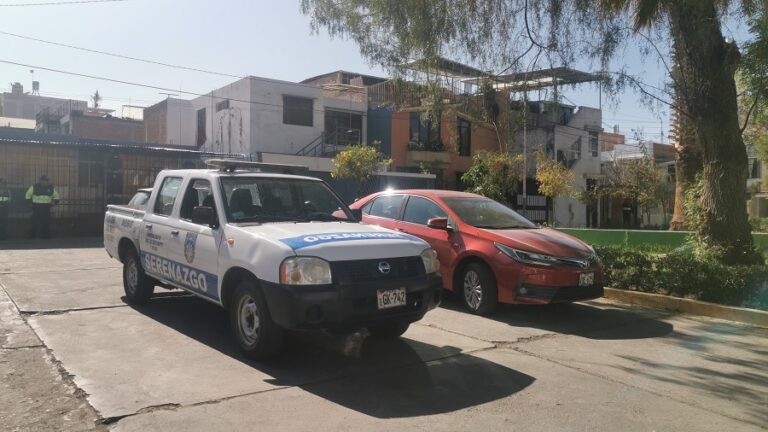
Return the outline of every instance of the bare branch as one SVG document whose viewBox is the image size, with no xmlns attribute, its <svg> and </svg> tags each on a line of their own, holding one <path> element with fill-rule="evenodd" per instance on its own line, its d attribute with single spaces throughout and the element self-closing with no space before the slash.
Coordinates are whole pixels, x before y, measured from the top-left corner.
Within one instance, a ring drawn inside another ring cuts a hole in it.
<svg viewBox="0 0 768 432">
<path fill-rule="evenodd" d="M 746 115 L 746 117 L 743 125 L 740 129 L 740 133 L 743 134 L 747 127 L 749 123 L 750 117 L 759 103 L 760 101 L 760 92 L 758 91 L 754 96 L 754 101 L 750 107 Z"/>
</svg>

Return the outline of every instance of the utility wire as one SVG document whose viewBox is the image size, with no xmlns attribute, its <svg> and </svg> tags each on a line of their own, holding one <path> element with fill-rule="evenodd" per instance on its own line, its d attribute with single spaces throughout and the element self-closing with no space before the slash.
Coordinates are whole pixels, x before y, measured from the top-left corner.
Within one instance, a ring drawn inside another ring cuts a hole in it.
<svg viewBox="0 0 768 432">
<path fill-rule="evenodd" d="M 4 4 L 0 4 L 0 7 L 15 7 L 38 6 L 47 6 L 70 5 L 77 4 L 100 3 L 123 2 L 130 0 L 69 0 L 71 1 L 49 2 L 26 3 Z"/>
<path fill-rule="evenodd" d="M 235 75 L 226 73 L 173 64 L 151 60 L 114 53 L 87 48 L 51 41 L 36 38 L 17 34 L 4 31 L 0 31 L 0 35 L 4 35 L 51 45 L 68 48 L 81 51 L 103 55 L 135 61 L 172 68 L 228 77 L 235 78 L 243 78 L 244 76 Z"/>
<path fill-rule="evenodd" d="M 227 100 L 255 105 L 260 105 L 283 109 L 283 105 L 264 102 L 253 101 L 222 96 L 214 95 L 213 91 L 208 93 L 200 93 L 176 89 L 154 85 L 121 80 L 99 76 L 86 74 L 41 66 L 32 65 L 23 63 L 0 59 L 0 63 L 24 67 L 32 69 L 43 70 L 51 72 L 91 79 L 111 82 L 126 85 L 146 88 L 179 94 L 184 94 L 199 97 L 207 97 L 212 99 Z M 322 112 L 325 110 L 314 109 L 313 111 Z"/>
<path fill-rule="evenodd" d="M 92 75 L 33 65 L 0 59 L 0 63 L 47 71 L 86 78 L 117 83 L 126 85 L 146 88 L 163 91 L 180 93 L 200 97 L 207 97 L 215 99 L 227 100 L 255 105 L 262 105 L 282 109 L 284 105 L 273 104 L 265 102 L 252 101 L 221 96 L 216 96 L 211 92 L 207 94 L 168 88 L 149 84 L 139 83 Z M 566 132 L 560 129 L 559 133 L 576 138 L 583 138 L 584 135 Z M 584 130 L 576 127 L 565 125 L 557 125 L 569 129 L 574 129 L 583 132 Z M 624 144 L 633 148 L 635 145 L 628 144 Z M 407 123 L 410 119 L 401 119 Z M 321 113 L 323 110 L 312 109 Z M 393 121 L 400 119 L 392 119 Z"/>
</svg>

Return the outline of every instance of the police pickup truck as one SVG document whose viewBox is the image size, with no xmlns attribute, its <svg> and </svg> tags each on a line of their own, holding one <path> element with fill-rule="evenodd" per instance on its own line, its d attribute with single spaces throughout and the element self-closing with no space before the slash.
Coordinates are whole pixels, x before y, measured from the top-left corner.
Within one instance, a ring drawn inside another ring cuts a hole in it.
<svg viewBox="0 0 768 432">
<path fill-rule="evenodd" d="M 331 188 L 320 179 L 283 173 L 303 167 L 224 160 L 208 160 L 216 169 L 167 170 L 160 172 L 144 210 L 123 206 L 108 205 L 104 225 L 104 244 L 108 254 L 122 262 L 125 297 L 129 304 L 142 304 L 149 300 L 156 286 L 182 289 L 222 307 L 227 311 L 234 336 L 242 350 L 251 358 L 264 359 L 279 352 L 284 329 L 327 329 L 337 331 L 352 331 L 366 327 L 374 337 L 397 338 L 414 322 L 439 303 L 442 289 L 436 252 L 425 242 L 407 234 L 359 223 L 360 214 L 349 209 Z"/>
</svg>

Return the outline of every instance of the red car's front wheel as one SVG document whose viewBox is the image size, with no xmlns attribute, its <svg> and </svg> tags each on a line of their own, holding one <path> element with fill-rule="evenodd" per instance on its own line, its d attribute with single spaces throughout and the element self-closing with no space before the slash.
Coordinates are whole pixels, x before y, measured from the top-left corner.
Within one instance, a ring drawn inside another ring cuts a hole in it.
<svg viewBox="0 0 768 432">
<path fill-rule="evenodd" d="M 471 263 L 465 267 L 461 275 L 460 281 L 462 289 L 461 294 L 466 306 L 472 313 L 480 315 L 487 314 L 494 310 L 498 302 L 498 292 L 495 278 L 491 270 L 486 265 L 479 263 Z"/>
</svg>

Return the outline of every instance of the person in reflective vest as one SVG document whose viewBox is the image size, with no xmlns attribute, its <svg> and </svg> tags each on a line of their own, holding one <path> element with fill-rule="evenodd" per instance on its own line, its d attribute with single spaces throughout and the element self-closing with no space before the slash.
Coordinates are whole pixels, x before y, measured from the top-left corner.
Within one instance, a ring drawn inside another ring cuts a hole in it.
<svg viewBox="0 0 768 432">
<path fill-rule="evenodd" d="M 11 198 L 10 191 L 7 187 L 4 179 L 0 178 L 0 240 L 6 239 L 8 222 L 8 217 L 10 202 Z"/>
<path fill-rule="evenodd" d="M 26 193 L 26 200 L 32 204 L 32 217 L 29 237 L 34 238 L 38 237 L 47 238 L 50 236 L 51 207 L 59 203 L 59 195 L 53 185 L 51 185 L 47 176 L 44 175 L 40 177 L 39 182 L 29 187 Z"/>
</svg>

